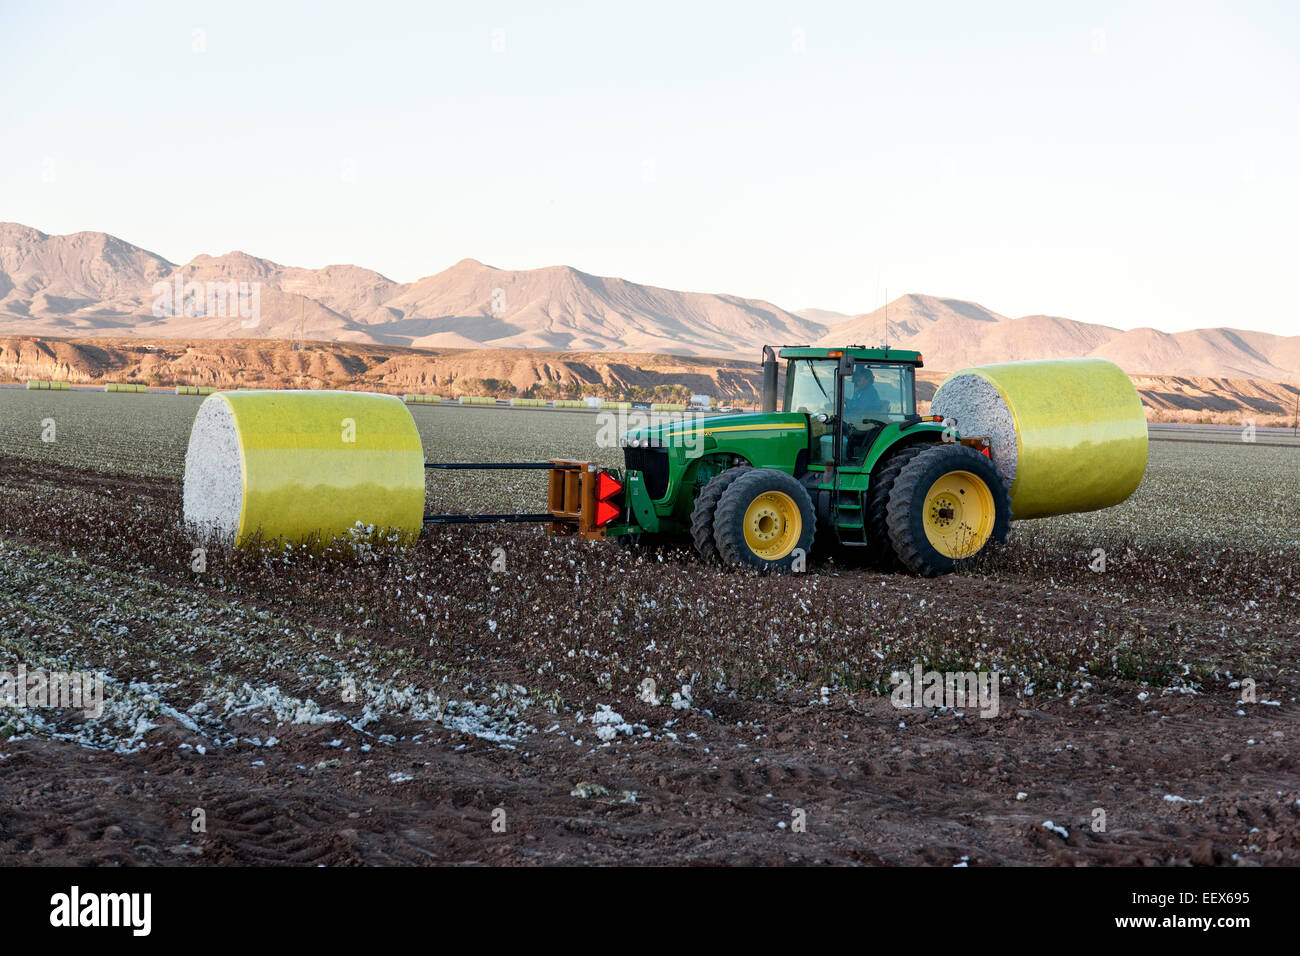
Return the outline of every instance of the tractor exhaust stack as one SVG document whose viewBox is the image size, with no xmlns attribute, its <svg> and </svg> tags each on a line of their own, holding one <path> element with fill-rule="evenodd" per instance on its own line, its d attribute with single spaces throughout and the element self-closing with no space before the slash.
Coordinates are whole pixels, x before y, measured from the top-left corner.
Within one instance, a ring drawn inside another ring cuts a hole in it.
<svg viewBox="0 0 1300 956">
<path fill-rule="evenodd" d="M 762 412 L 767 413 L 775 412 L 777 408 L 778 368 L 776 353 L 772 347 L 764 345 L 762 352 Z"/>
</svg>

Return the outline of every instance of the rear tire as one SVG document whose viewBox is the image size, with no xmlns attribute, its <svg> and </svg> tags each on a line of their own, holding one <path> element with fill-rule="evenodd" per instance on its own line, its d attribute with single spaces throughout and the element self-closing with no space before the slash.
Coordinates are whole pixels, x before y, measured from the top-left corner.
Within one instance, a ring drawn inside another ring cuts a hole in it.
<svg viewBox="0 0 1300 956">
<path fill-rule="evenodd" d="M 749 465 L 743 465 L 730 468 L 710 480 L 697 497 L 692 511 L 691 524 L 691 535 L 695 549 L 702 560 L 711 564 L 721 559 L 714 540 L 714 518 L 717 505 L 723 493 L 733 482 L 744 474 L 753 470 Z"/>
<path fill-rule="evenodd" d="M 895 551 L 889 536 L 887 509 L 890 495 L 902 468 L 928 446 L 920 445 L 899 450 L 886 459 L 877 470 L 868 489 L 866 506 L 867 520 L 868 559 L 882 569 L 896 571 L 903 567 Z"/>
<path fill-rule="evenodd" d="M 989 458 L 964 445 L 943 444 L 924 449 L 903 466 L 896 479 L 889 498 L 887 517 L 890 542 L 901 563 L 909 570 L 928 577 L 953 572 L 998 548 L 1007 538 L 1011 513 L 1009 494 L 1002 477 Z"/>
<path fill-rule="evenodd" d="M 802 484 L 786 473 L 773 469 L 752 469 L 737 478 L 723 493 L 714 514 L 714 540 L 724 564 L 735 567 L 753 567 L 762 572 L 790 571 L 799 557 L 806 563 L 815 535 L 816 516 L 809 493 Z"/>
</svg>

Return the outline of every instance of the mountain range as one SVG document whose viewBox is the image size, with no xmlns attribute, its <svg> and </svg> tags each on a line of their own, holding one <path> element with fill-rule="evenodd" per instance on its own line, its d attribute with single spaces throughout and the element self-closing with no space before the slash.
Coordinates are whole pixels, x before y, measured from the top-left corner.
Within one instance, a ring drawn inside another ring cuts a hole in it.
<svg viewBox="0 0 1300 956">
<path fill-rule="evenodd" d="M 922 351 L 928 368 L 948 370 L 995 361 L 1092 356 L 1108 358 L 1132 374 L 1231 377 L 1279 381 L 1300 379 L 1300 338 L 1226 327 L 1167 333 L 1151 328 L 1128 330 L 1045 315 L 1007 317 L 970 301 L 908 293 L 877 310 L 852 316 L 815 308 L 791 312 L 766 301 L 725 294 L 682 292 L 584 273 L 567 265 L 525 270 L 500 269 L 469 259 L 411 283 L 399 283 L 359 265 L 331 265 L 316 270 L 287 266 L 240 252 L 198 257 L 181 265 L 103 232 L 82 232 L 56 237 L 20 224 L 0 223 L 0 334 L 60 337 L 147 337 L 151 339 L 294 339 L 422 348 L 563 350 L 755 358 L 763 344 L 890 345 Z"/>
</svg>

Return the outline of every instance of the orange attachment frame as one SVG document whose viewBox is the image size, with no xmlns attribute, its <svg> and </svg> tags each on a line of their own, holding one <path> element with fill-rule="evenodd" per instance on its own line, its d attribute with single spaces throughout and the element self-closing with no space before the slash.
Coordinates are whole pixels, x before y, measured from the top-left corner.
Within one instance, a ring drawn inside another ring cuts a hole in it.
<svg viewBox="0 0 1300 956">
<path fill-rule="evenodd" d="M 596 525 L 597 486 L 600 469 L 594 462 L 553 459 L 549 461 L 554 467 L 549 473 L 548 496 L 547 506 L 549 513 L 557 519 L 546 526 L 548 534 L 566 535 L 575 533 L 588 540 L 605 538 L 605 529 Z"/>
</svg>

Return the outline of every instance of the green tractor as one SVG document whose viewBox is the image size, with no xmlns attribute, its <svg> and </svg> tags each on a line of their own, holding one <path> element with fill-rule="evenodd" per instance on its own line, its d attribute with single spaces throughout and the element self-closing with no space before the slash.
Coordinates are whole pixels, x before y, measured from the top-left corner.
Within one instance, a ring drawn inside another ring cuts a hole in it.
<svg viewBox="0 0 1300 956">
<path fill-rule="evenodd" d="M 629 430 L 623 437 L 626 469 L 615 519 L 608 494 L 601 526 L 605 535 L 637 543 L 689 535 L 702 559 L 766 572 L 799 569 L 813 551 L 857 549 L 876 563 L 925 575 L 948 573 L 1006 541 L 1011 515 L 1008 487 L 990 457 L 989 438 L 962 436 L 938 417 L 916 414 L 915 369 L 922 367 L 922 355 L 913 351 L 855 346 L 842 348 L 790 347 L 779 351 L 785 365 L 784 392 L 778 411 L 779 356 L 770 346 L 763 349 L 763 412 L 674 421 Z"/>
</svg>

